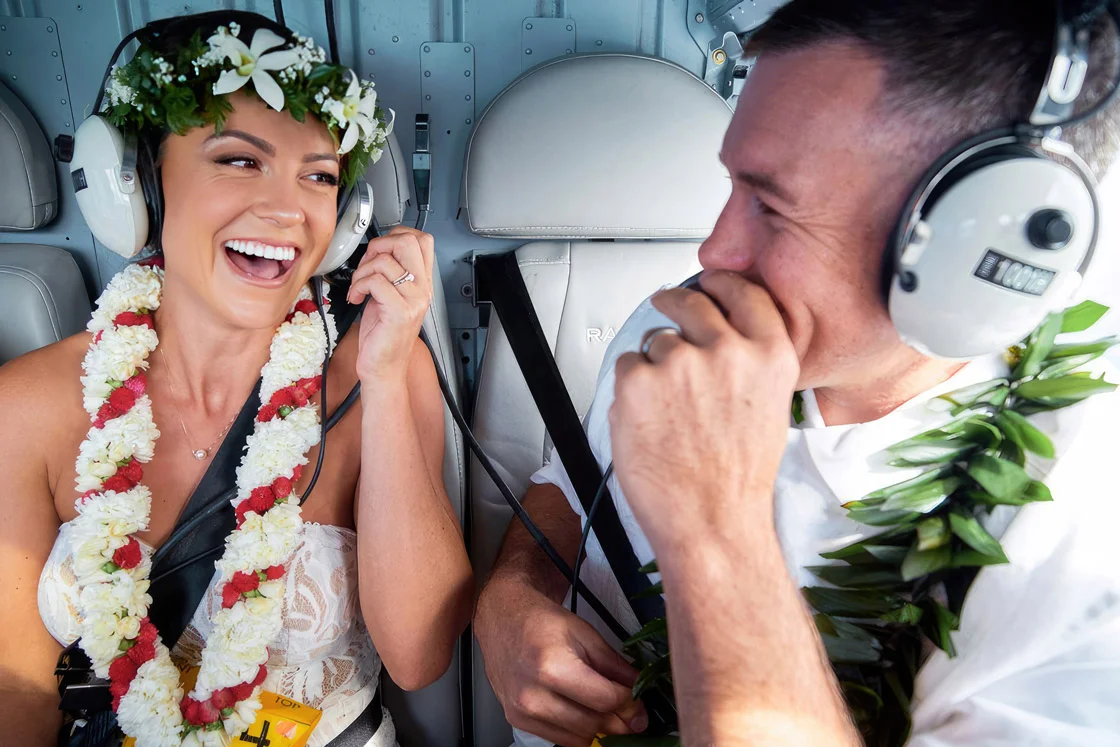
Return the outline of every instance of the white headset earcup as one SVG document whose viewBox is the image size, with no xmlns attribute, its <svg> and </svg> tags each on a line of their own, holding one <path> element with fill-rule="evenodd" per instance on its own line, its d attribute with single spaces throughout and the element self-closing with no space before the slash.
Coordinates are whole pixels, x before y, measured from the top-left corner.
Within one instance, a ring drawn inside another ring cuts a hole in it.
<svg viewBox="0 0 1120 747">
<path fill-rule="evenodd" d="M 1093 196 L 1081 176 L 1062 164 L 1040 157 L 1015 157 L 984 166 L 961 177 L 925 210 L 910 245 L 904 250 L 889 293 L 889 313 L 903 341 L 926 355 L 954 359 L 969 359 L 1001 350 L 1024 339 L 1049 313 L 1064 307 L 1080 285 L 1084 261 L 1093 244 L 1098 219 Z M 1041 248 L 1028 237 L 1032 218 L 1046 210 L 1060 211 L 1072 226 L 1072 236 L 1059 248 Z M 905 291 L 900 273 L 911 273 L 917 287 Z"/>
<path fill-rule="evenodd" d="M 354 193 L 338 222 L 328 250 L 314 274 L 325 275 L 340 267 L 354 252 L 369 228 L 373 214 L 373 194 L 371 186 L 363 181 L 354 186 Z"/>
<path fill-rule="evenodd" d="M 149 229 L 149 215 L 134 161 L 129 169 L 126 165 L 126 143 L 121 133 L 104 118 L 94 115 L 87 118 L 75 133 L 74 154 L 69 166 L 79 208 L 91 232 L 100 243 L 112 251 L 126 258 L 136 255 L 145 245 Z M 124 180 L 121 168 L 125 167 Z"/>
</svg>

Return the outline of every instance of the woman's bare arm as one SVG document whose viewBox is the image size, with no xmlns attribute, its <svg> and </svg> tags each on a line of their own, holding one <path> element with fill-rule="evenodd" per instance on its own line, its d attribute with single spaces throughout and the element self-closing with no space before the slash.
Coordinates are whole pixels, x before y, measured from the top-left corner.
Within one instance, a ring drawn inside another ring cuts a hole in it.
<svg viewBox="0 0 1120 747">
<path fill-rule="evenodd" d="M 56 538 L 60 524 L 51 493 L 47 453 L 58 415 L 49 405 L 58 395 L 53 389 L 55 378 L 43 373 L 50 370 L 57 351 L 46 350 L 8 363 L 0 369 L 0 470 L 6 482 L 4 520 L 0 524 L 0 588 L 5 592 L 0 610 L 0 723 L 4 723 L 5 742 L 33 747 L 55 745 L 60 722 L 59 697 L 53 672 L 61 648 L 46 630 L 38 613 L 37 592 L 39 577 Z"/>
<path fill-rule="evenodd" d="M 445 492 L 442 476 L 444 445 L 443 404 L 432 360 L 423 344 L 417 340 L 410 356 L 406 375 L 399 379 L 362 382 L 362 461 L 356 505 L 361 610 L 373 640 L 392 679 L 400 686 L 411 691 L 429 685 L 448 668 L 456 641 L 471 617 L 474 594 L 473 576 L 457 518 Z"/>
</svg>

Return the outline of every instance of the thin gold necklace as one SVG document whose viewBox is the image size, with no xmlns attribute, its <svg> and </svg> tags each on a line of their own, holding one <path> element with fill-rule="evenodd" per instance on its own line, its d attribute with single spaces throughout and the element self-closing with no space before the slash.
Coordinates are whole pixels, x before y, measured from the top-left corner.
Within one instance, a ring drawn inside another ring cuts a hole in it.
<svg viewBox="0 0 1120 747">
<path fill-rule="evenodd" d="M 187 429 L 176 401 L 177 397 L 170 372 L 170 368 L 162 348 L 157 346 L 165 367 L 168 371 L 168 384 L 172 394 L 172 403 L 180 420 L 180 425 L 188 444 L 188 449 L 194 441 Z M 210 455 L 210 449 L 229 431 L 237 417 L 236 411 L 227 425 L 222 430 L 205 448 L 191 449 L 191 453 L 196 459 L 201 461 L 207 459 Z"/>
</svg>

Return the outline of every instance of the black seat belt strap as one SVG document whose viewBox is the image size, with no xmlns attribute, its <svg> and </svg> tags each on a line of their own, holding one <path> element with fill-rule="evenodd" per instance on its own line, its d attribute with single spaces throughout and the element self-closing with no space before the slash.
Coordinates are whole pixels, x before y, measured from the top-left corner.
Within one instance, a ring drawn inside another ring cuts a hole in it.
<svg viewBox="0 0 1120 747">
<path fill-rule="evenodd" d="M 475 261 L 475 275 L 484 284 L 485 292 L 501 322 L 511 348 L 558 454 L 575 489 L 586 516 L 590 514 L 591 506 L 603 476 L 544 333 L 522 276 L 515 251 L 500 255 L 479 255 Z M 592 528 L 600 543 L 613 573 L 641 625 L 666 614 L 661 595 L 646 593 L 652 585 L 647 575 L 640 571 L 640 564 L 608 492 L 594 515 Z"/>
</svg>

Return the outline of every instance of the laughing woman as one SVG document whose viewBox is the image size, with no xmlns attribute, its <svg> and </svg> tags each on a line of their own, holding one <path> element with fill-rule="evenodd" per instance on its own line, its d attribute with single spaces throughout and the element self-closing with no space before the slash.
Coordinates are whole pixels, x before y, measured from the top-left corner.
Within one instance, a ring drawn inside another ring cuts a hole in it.
<svg viewBox="0 0 1120 747">
<path fill-rule="evenodd" d="M 371 242 L 344 299 L 366 310 L 348 329 L 339 313 L 339 335 L 323 382 L 324 359 L 336 322 L 313 277 L 333 238 L 338 198 L 385 145 L 386 121 L 368 84 L 359 85 L 353 72 L 324 62 L 321 48 L 258 15 L 223 12 L 185 18 L 143 36 L 135 58 L 111 77 L 105 115 L 129 137 L 152 143 L 163 197 L 162 230 L 149 247 L 149 261 L 128 265 L 104 291 L 88 331 L 18 359 L 0 369 L 0 460 L 8 485 L 0 534 L 0 742 L 16 745 L 55 745 L 61 721 L 54 669 L 61 650 L 77 640 L 96 676 L 110 680 L 108 697 L 120 729 L 140 746 L 229 743 L 257 723 L 272 693 L 322 712 L 308 744 L 395 744 L 394 730 L 376 694 L 382 661 L 392 679 L 407 690 L 423 687 L 444 673 L 470 614 L 474 583 L 457 520 L 442 485 L 443 407 L 432 361 L 417 337 L 431 296 L 433 239 L 417 230 L 397 229 Z M 184 634 L 168 634 L 186 591 L 164 592 L 151 556 L 189 519 L 197 523 L 178 546 L 179 558 L 214 550 L 203 561 L 201 602 L 182 612 Z M 335 411 L 357 381 L 362 395 L 320 446 L 321 418 Z M 194 510 L 218 486 L 236 489 L 216 513 Z M 208 533 L 217 537 L 215 548 L 197 540 Z M 300 506 L 317 472 L 314 496 Z M 102 710 L 89 723 L 112 722 Z"/>
</svg>

